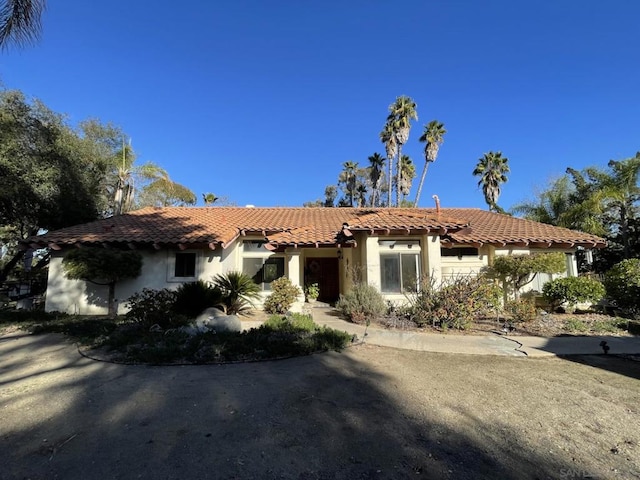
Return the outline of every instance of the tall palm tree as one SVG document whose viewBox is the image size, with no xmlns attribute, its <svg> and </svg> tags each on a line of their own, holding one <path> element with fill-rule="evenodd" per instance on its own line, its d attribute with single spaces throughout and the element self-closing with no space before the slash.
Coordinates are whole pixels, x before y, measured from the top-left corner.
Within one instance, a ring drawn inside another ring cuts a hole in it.
<svg viewBox="0 0 640 480">
<path fill-rule="evenodd" d="M 397 151 L 397 147 L 396 138 L 393 129 L 393 125 L 388 118 L 380 134 L 380 140 L 385 146 L 386 156 L 388 163 L 388 188 L 387 207 L 391 207 L 392 184 L 393 176 L 393 164 Z"/>
<path fill-rule="evenodd" d="M 416 176 L 415 166 L 408 155 L 402 155 L 400 165 L 399 183 L 396 187 L 402 196 L 398 206 L 404 206 L 406 197 L 409 195 L 413 181 Z"/>
<path fill-rule="evenodd" d="M 389 106 L 389 111 L 388 122 L 390 122 L 395 136 L 397 146 L 396 163 L 396 185 L 400 186 L 400 163 L 402 155 L 402 146 L 408 142 L 412 119 L 417 120 L 417 104 L 409 97 L 404 95 L 396 98 L 396 101 Z M 396 206 L 399 206 L 400 200 L 400 192 L 397 188 L 396 193 Z"/>
<path fill-rule="evenodd" d="M 508 164 L 508 158 L 502 156 L 502 152 L 491 152 L 485 153 L 479 160 L 472 174 L 479 177 L 478 186 L 482 187 L 486 203 L 491 211 L 502 211 L 497 204 L 498 199 L 501 192 L 501 185 L 507 181 L 506 173 L 510 171 Z"/>
<path fill-rule="evenodd" d="M 372 207 L 379 205 L 380 195 L 380 183 L 382 176 L 385 160 L 378 152 L 368 157 L 370 163 L 369 170 L 369 178 L 372 188 L 371 199 L 370 203 Z"/>
<path fill-rule="evenodd" d="M 356 178 L 357 180 L 356 172 L 357 174 L 358 163 L 356 162 L 348 161 L 343 163 L 343 167 L 344 169 L 342 175 L 343 181 L 345 184 L 350 206 L 352 207 L 354 206 L 354 202 L 357 183 Z"/>
<path fill-rule="evenodd" d="M 27 44 L 32 43 L 39 38 L 41 27 L 41 19 L 42 13 L 45 7 L 45 0 L 0 0 L 0 48 L 5 49 L 12 43 L 18 46 L 23 46 Z"/>
<path fill-rule="evenodd" d="M 425 143 L 424 155 L 425 163 L 418 188 L 414 205 L 414 207 L 417 207 L 422 191 L 423 186 L 427 173 L 429 164 L 436 161 L 440 146 L 443 143 L 446 132 L 444 125 L 436 120 L 433 120 L 424 126 L 424 132 L 418 141 Z"/>
</svg>

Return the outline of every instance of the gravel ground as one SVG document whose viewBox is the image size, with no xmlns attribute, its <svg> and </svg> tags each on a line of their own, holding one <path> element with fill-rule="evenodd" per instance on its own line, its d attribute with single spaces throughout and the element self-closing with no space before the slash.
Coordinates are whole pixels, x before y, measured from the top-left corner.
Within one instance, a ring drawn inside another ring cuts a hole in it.
<svg viewBox="0 0 640 480">
<path fill-rule="evenodd" d="M 0 479 L 174 479 L 197 478 L 236 479 L 352 479 L 440 478 L 451 479 L 640 478 L 640 362 L 600 356 L 540 359 L 440 354 L 360 346 L 345 351 L 272 362 L 226 365 L 162 367 L 128 366 L 96 362 L 80 356 L 74 346 L 59 335 L 32 336 L 18 333 L 0 338 Z"/>
<path fill-rule="evenodd" d="M 520 335 L 550 337 L 564 335 L 595 336 L 605 335 L 626 336 L 635 336 L 626 330 L 633 321 L 621 319 L 602 314 L 592 313 L 558 314 L 553 313 L 551 314 L 539 315 L 533 320 L 526 322 L 513 324 L 515 329 L 508 334 L 514 336 Z M 446 330 L 446 335 L 485 335 L 502 331 L 506 321 L 503 317 L 498 321 L 494 318 L 481 318 L 470 324 L 469 328 L 462 330 L 450 329 Z M 428 326 L 417 328 L 413 322 L 394 319 L 383 319 L 376 322 L 380 327 L 402 330 L 413 330 L 428 333 L 443 333 L 440 328 Z M 616 328 L 604 329 L 604 326 L 613 324 L 611 322 L 620 322 L 623 328 Z M 572 321 L 577 322 L 582 329 L 576 330 Z"/>
</svg>

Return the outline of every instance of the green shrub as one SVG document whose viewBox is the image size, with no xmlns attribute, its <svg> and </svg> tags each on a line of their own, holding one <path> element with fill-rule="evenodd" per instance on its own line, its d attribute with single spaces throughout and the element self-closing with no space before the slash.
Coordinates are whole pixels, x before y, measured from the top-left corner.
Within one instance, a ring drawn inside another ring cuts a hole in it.
<svg viewBox="0 0 640 480">
<path fill-rule="evenodd" d="M 128 298 L 127 303 L 130 309 L 125 316 L 127 320 L 136 324 L 144 329 L 148 329 L 155 325 L 163 329 L 175 328 L 189 323 L 189 318 L 174 311 L 173 307 L 177 296 L 176 292 L 166 289 L 156 290 L 144 288 L 142 292 L 138 292 Z"/>
<path fill-rule="evenodd" d="M 499 304 L 499 297 L 501 290 L 491 281 L 483 276 L 458 276 L 443 282 L 439 287 L 433 279 L 422 279 L 420 291 L 407 296 L 410 303 L 409 316 L 419 327 L 430 323 L 434 326 L 439 326 L 444 329 L 449 328 L 466 329 L 474 319 L 497 309 Z"/>
<path fill-rule="evenodd" d="M 529 255 L 504 255 L 496 256 L 492 265 L 484 268 L 484 273 L 491 278 L 500 280 L 506 293 L 513 297 L 518 298 L 520 294 L 520 290 L 534 278 L 538 273 L 547 273 L 552 274 L 561 273 L 566 270 L 566 262 L 565 255 L 561 252 L 554 252 L 550 253 L 533 253 Z"/>
<path fill-rule="evenodd" d="M 569 277 L 556 279 L 546 283 L 543 287 L 543 294 L 545 298 L 554 308 L 559 306 L 565 302 L 569 307 L 573 307 L 580 302 L 587 302 L 596 303 L 604 297 L 605 293 L 604 286 L 597 280 L 587 277 Z"/>
<path fill-rule="evenodd" d="M 613 266 L 605 275 L 604 284 L 608 298 L 618 307 L 634 315 L 640 313 L 640 259 L 627 259 Z"/>
<path fill-rule="evenodd" d="M 341 295 L 335 307 L 340 310 L 348 319 L 355 323 L 363 323 L 384 314 L 387 309 L 384 299 L 379 291 L 374 287 L 366 283 L 360 282 L 353 285 L 352 289 L 344 295 Z"/>
<path fill-rule="evenodd" d="M 271 286 L 272 292 L 265 300 L 263 308 L 267 313 L 278 314 L 283 314 L 288 311 L 301 293 L 300 288 L 292 284 L 292 283 L 287 277 L 282 277 L 271 282 Z"/>
<path fill-rule="evenodd" d="M 157 363 L 210 363 L 265 359 L 300 355 L 329 350 L 340 350 L 348 345 L 351 339 L 351 334 L 316 325 L 310 315 L 293 314 L 286 316 L 274 316 L 258 328 L 238 333 L 234 332 L 202 333 L 191 336 L 177 330 L 165 332 L 148 332 L 136 335 L 135 330 L 127 329 L 130 325 L 122 327 L 110 337 L 109 346 L 122 353 L 121 360 L 132 362 Z"/>
<path fill-rule="evenodd" d="M 317 327 L 311 315 L 299 313 L 291 313 L 285 316 L 283 315 L 273 315 L 267 319 L 267 321 L 263 324 L 277 329 L 281 329 L 290 326 L 293 328 L 309 331 L 313 331 Z"/>
<path fill-rule="evenodd" d="M 603 320 L 597 320 L 593 322 L 592 326 L 592 330 L 597 333 L 618 333 L 626 330 L 627 323 L 618 319 L 614 319 L 609 321 Z"/>
<path fill-rule="evenodd" d="M 183 284 L 176 290 L 175 301 L 173 307 L 175 312 L 186 316 L 190 318 L 195 318 L 207 308 L 214 307 L 223 306 L 223 294 L 220 288 L 212 286 L 201 280 Z"/>
<path fill-rule="evenodd" d="M 240 314 L 246 312 L 254 307 L 253 301 L 260 298 L 260 287 L 255 283 L 251 277 L 241 272 L 233 271 L 225 274 L 217 275 L 213 280 L 213 284 L 221 290 L 223 295 L 223 301 L 227 314 Z"/>
<path fill-rule="evenodd" d="M 588 325 L 583 321 L 579 319 L 573 317 L 565 320 L 565 328 L 570 331 L 575 332 L 585 332 L 589 330 Z"/>
<path fill-rule="evenodd" d="M 311 283 L 306 286 L 304 290 L 305 296 L 308 301 L 311 300 L 317 300 L 317 299 L 319 295 L 319 287 L 318 283 Z"/>
<path fill-rule="evenodd" d="M 505 311 L 509 313 L 515 322 L 529 322 L 535 319 L 537 315 L 537 311 L 534 300 L 530 298 L 520 298 L 520 299 L 509 301 L 505 306 Z"/>
</svg>

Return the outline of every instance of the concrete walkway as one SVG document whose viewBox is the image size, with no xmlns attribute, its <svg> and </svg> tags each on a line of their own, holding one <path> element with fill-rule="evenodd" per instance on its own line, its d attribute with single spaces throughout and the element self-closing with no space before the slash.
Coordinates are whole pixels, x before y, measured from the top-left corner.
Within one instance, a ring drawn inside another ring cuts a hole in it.
<svg viewBox="0 0 640 480">
<path fill-rule="evenodd" d="M 481 335 L 439 334 L 384 329 L 374 327 L 354 324 L 341 319 L 337 311 L 330 307 L 318 305 L 310 309 L 314 320 L 318 324 L 357 335 L 358 339 L 370 344 L 403 349 L 447 353 L 491 355 L 525 356 L 538 357 L 565 355 L 603 354 L 603 348 L 599 345 L 604 340 L 610 348 L 609 354 L 640 354 L 640 337 L 596 336 L 566 336 L 549 338 L 529 336 Z"/>
</svg>

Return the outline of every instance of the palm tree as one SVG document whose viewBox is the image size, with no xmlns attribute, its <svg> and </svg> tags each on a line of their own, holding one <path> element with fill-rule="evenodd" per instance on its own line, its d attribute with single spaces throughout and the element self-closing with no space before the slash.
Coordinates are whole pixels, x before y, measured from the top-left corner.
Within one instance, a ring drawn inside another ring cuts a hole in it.
<svg viewBox="0 0 640 480">
<path fill-rule="evenodd" d="M 534 201 L 529 201 L 518 204 L 511 208 L 511 213 L 521 215 L 525 218 L 542 223 L 569 228 L 573 228 L 573 226 L 568 224 L 566 220 L 567 213 L 572 209 L 572 197 L 575 191 L 570 182 L 569 176 L 565 175 L 549 183 L 547 189 L 539 193 Z"/>
<path fill-rule="evenodd" d="M 479 176 L 478 186 L 482 187 L 485 200 L 491 211 L 502 211 L 497 203 L 501 190 L 500 186 L 508 180 L 506 175 L 510 170 L 508 164 L 508 158 L 502 156 L 501 152 L 490 152 L 486 153 L 479 160 L 473 172 L 473 176 Z"/>
<path fill-rule="evenodd" d="M 356 192 L 357 205 L 360 209 L 366 205 L 366 195 L 368 191 L 367 186 L 361 183 L 357 185 Z"/>
<path fill-rule="evenodd" d="M 409 96 L 404 96 L 397 97 L 395 102 L 389 106 L 389 115 L 387 121 L 391 124 L 397 145 L 396 164 L 396 186 L 400 186 L 400 163 L 402 155 L 402 147 L 408 141 L 412 119 L 417 120 L 417 105 Z M 400 191 L 396 189 L 396 206 L 398 206 L 400 201 Z"/>
<path fill-rule="evenodd" d="M 392 123 L 388 118 L 380 134 L 380 140 L 385 146 L 386 156 L 388 163 L 388 190 L 387 207 L 391 207 L 392 184 L 393 174 L 392 170 L 393 166 L 393 162 L 397 152 L 397 145 Z"/>
<path fill-rule="evenodd" d="M 436 161 L 440 146 L 443 143 L 446 132 L 444 125 L 436 120 L 433 120 L 424 126 L 424 131 L 422 135 L 419 139 L 420 142 L 426 143 L 424 151 L 425 164 L 423 170 L 417 192 L 414 207 L 417 207 L 422 191 L 423 186 L 427 173 L 429 164 Z"/>
<path fill-rule="evenodd" d="M 637 204 L 640 199 L 640 188 L 638 184 L 640 173 L 640 151 L 634 157 L 619 161 L 611 160 L 607 163 L 611 173 L 594 171 L 596 169 L 586 169 L 598 187 L 600 198 L 604 207 L 603 210 L 609 212 L 613 223 L 618 225 L 625 259 L 631 257 L 631 246 L 629 238 L 630 221 L 635 217 Z"/>
<path fill-rule="evenodd" d="M 113 200 L 112 215 L 120 215 L 137 207 L 150 206 L 161 206 L 193 204 L 197 201 L 194 193 L 186 187 L 171 180 L 167 171 L 152 162 L 148 162 L 142 165 L 135 165 L 135 155 L 130 145 L 125 145 L 123 139 L 122 150 L 116 157 L 115 164 L 110 167 L 112 171 L 108 173 L 107 181 L 108 185 L 107 190 L 112 196 Z M 136 192 L 138 188 L 142 195 L 139 201 L 136 201 Z M 108 176 L 114 178 L 110 183 Z"/>
<path fill-rule="evenodd" d="M 356 162 L 348 161 L 343 163 L 343 167 L 344 169 L 341 175 L 344 184 L 349 198 L 349 203 L 352 208 L 354 206 L 354 202 L 357 183 L 356 178 L 357 180 L 356 172 L 357 174 L 358 163 Z"/>
<path fill-rule="evenodd" d="M 126 146 L 123 137 L 122 152 L 121 150 L 122 160 L 117 162 L 116 171 L 116 181 L 113 196 L 113 215 L 119 215 L 131 209 L 135 190 L 133 171 L 134 156 L 130 146 Z"/>
<path fill-rule="evenodd" d="M 405 198 L 409 195 L 413 180 L 416 176 L 415 166 L 410 157 L 406 155 L 402 155 L 400 165 L 399 183 L 396 187 L 401 195 L 401 200 L 397 206 L 404 206 L 405 202 Z"/>
<path fill-rule="evenodd" d="M 324 195 L 325 193 L 324 207 L 334 207 L 335 200 L 337 196 L 337 189 L 335 185 L 329 185 L 325 187 L 325 190 Z"/>
<path fill-rule="evenodd" d="M 202 194 L 203 199 L 205 206 L 212 206 L 215 202 L 219 200 L 219 196 L 218 198 L 215 194 L 208 192 L 210 193 L 204 194 Z"/>
<path fill-rule="evenodd" d="M 45 7 L 45 0 L 0 0 L 0 48 L 6 48 L 11 42 L 20 47 L 33 42 L 39 38 L 41 27 L 41 19 L 42 13 Z"/>
<path fill-rule="evenodd" d="M 385 159 L 377 152 L 367 158 L 370 162 L 369 171 L 369 178 L 372 188 L 371 199 L 370 203 L 372 207 L 379 205 L 380 195 L 380 183 L 384 166 Z"/>
</svg>

